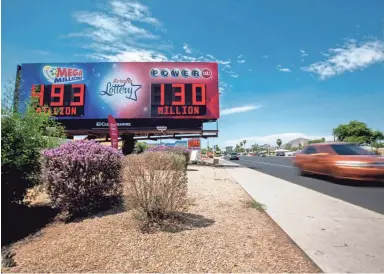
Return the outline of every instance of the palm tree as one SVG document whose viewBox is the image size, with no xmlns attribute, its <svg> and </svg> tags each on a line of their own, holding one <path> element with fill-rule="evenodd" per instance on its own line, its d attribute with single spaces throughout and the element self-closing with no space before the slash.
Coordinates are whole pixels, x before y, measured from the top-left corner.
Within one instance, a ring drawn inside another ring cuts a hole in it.
<svg viewBox="0 0 384 274">
<path fill-rule="evenodd" d="M 255 151 L 257 152 L 259 149 L 259 145 L 258 144 L 254 144 L 250 147 L 252 148 L 252 152 L 256 152 Z"/>
<path fill-rule="evenodd" d="M 235 149 L 236 152 L 240 152 L 240 145 L 238 144 L 236 144 Z"/>
<path fill-rule="evenodd" d="M 245 148 L 246 140 L 243 140 L 244 150 Z"/>
<path fill-rule="evenodd" d="M 279 137 L 279 139 L 277 139 L 276 143 L 279 149 L 280 149 L 281 143 L 282 145 L 282 141 Z"/>
</svg>

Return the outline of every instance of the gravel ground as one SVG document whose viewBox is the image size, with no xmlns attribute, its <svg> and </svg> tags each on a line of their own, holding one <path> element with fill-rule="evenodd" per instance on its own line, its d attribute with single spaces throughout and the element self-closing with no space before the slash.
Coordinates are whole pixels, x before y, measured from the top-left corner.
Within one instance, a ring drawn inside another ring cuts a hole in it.
<svg viewBox="0 0 384 274">
<path fill-rule="evenodd" d="M 230 176 L 225 170 L 202 166 L 190 166 L 188 174 L 190 204 L 186 215 L 189 228 L 177 233 L 163 232 L 152 234 L 142 234 L 138 228 L 139 221 L 129 212 L 115 210 L 92 218 L 83 219 L 69 224 L 55 223 L 45 228 L 39 233 L 13 245 L 12 250 L 16 253 L 15 258 L 17 266 L 9 269 L 2 268 L 2 272 L 297 272 L 321 272 L 312 262 L 265 213 L 244 205 L 251 200 L 247 194 Z"/>
</svg>

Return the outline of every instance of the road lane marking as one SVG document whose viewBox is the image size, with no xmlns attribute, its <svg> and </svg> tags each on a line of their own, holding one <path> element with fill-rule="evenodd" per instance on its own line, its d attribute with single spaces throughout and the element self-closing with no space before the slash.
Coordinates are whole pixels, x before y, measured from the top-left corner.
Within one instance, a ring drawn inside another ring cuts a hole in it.
<svg viewBox="0 0 384 274">
<path fill-rule="evenodd" d="M 240 161 L 243 161 L 255 163 L 260 163 L 268 165 L 283 167 L 290 168 L 295 168 L 292 166 L 287 166 L 283 165 L 275 164 L 264 162 L 258 161 L 242 160 L 240 158 Z"/>
</svg>

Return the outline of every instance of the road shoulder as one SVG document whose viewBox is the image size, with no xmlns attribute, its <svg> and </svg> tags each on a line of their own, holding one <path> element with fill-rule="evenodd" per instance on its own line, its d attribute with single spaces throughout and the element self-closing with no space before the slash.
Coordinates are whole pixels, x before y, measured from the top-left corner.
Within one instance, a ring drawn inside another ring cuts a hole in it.
<svg viewBox="0 0 384 274">
<path fill-rule="evenodd" d="M 384 272 L 384 235 L 383 231 L 384 225 L 384 215 L 362 208 L 289 182 L 245 167 L 224 167 L 232 176 L 255 200 L 266 205 L 268 214 L 307 254 L 324 272 Z M 224 166 L 229 161 L 221 160 Z"/>
</svg>

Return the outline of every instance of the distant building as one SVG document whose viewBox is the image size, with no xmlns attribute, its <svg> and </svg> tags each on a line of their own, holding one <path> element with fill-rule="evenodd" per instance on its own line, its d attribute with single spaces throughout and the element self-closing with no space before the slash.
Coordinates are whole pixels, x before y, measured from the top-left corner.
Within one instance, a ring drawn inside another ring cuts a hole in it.
<svg viewBox="0 0 384 274">
<path fill-rule="evenodd" d="M 233 151 L 233 146 L 227 146 L 225 150 L 226 152 L 230 152 Z"/>
<path fill-rule="evenodd" d="M 302 138 L 298 138 L 296 139 L 295 139 L 281 146 L 283 148 L 285 148 L 290 146 L 292 148 L 299 148 L 300 146 L 303 147 L 307 145 L 308 141 L 310 141 L 310 139 Z"/>
<path fill-rule="evenodd" d="M 183 141 L 185 140 L 177 140 L 179 141 L 171 142 L 160 142 L 160 144 L 155 144 L 158 145 L 165 146 L 174 147 L 178 146 L 187 148 L 188 146 L 188 142 L 187 140 Z"/>
</svg>

